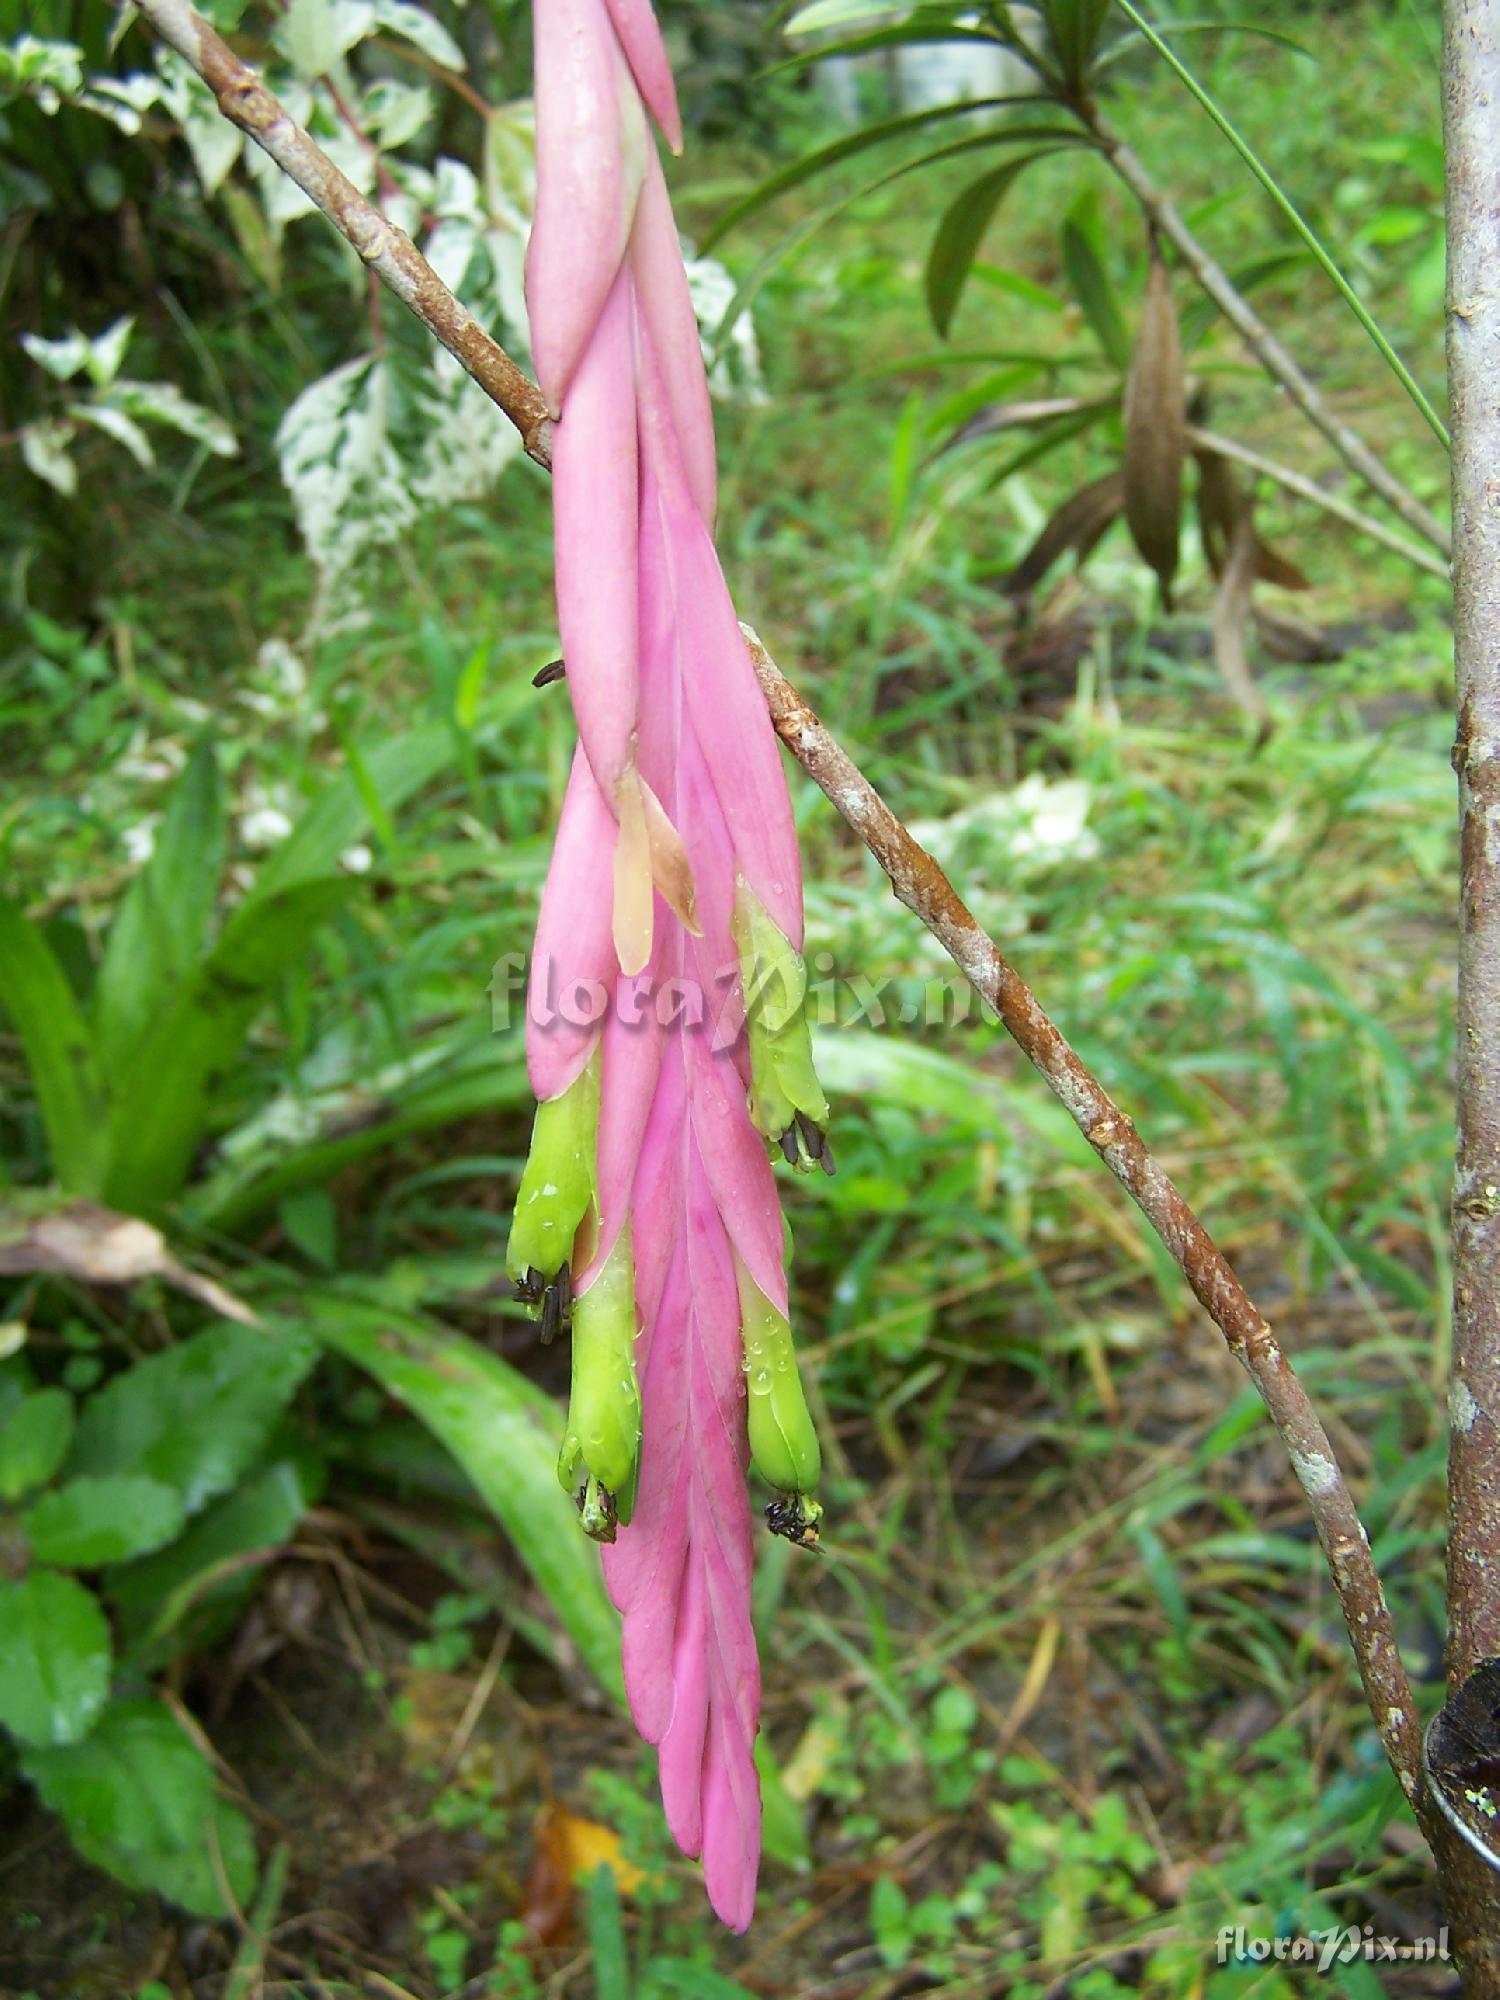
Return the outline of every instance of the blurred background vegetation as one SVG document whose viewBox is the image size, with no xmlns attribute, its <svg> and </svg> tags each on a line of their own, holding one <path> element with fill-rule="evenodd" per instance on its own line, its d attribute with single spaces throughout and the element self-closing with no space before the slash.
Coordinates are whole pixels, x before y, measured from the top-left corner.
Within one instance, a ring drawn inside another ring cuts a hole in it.
<svg viewBox="0 0 1500 2000">
<path fill-rule="evenodd" d="M 525 957 L 572 744 L 565 697 L 530 680 L 555 654 L 546 485 L 319 222 L 295 218 L 142 32 L 94 0 L 0 0 L 0 434 L 9 504 L 0 526 L 0 1652 L 0 1992 L 78 2000 L 301 1993 L 456 1996 L 1288 1994 L 1301 1974 L 1213 1964 L 1221 1925 L 1269 1935 L 1342 1923 L 1419 1936 L 1437 1923 L 1428 1867 L 1373 1740 L 1301 1497 L 1255 1400 L 1142 1222 L 992 1022 L 928 1004 L 946 965 L 821 798 L 793 771 L 840 1174 L 789 1184 L 796 1320 L 831 1459 L 826 1559 L 761 1546 L 770 1853 L 750 1937 L 720 1935 L 662 1827 L 651 1766 L 620 1711 L 613 1616 L 552 1471 L 564 1370 L 504 1283 L 500 1252 L 532 1115 L 517 1020 L 491 1004 L 490 969 Z M 916 128 L 766 198 L 692 267 L 720 395 L 721 553 L 742 613 L 944 865 L 1192 1198 L 1299 1360 L 1351 1472 L 1414 1664 L 1439 1680 L 1453 855 L 1447 602 L 1441 580 L 1262 480 L 1256 522 L 1283 562 L 1239 615 L 1267 718 L 1248 717 L 1221 681 L 1222 584 L 1189 509 L 1170 614 L 1121 526 L 1020 589 L 1015 572 L 1058 504 L 1121 463 L 1120 382 L 1148 270 L 1130 198 L 1076 145 L 1030 165 L 977 237 L 967 282 L 930 317 L 933 229 L 990 160 L 955 156 L 846 199 L 910 153 Z M 1437 23 L 1418 5 L 1262 6 L 1250 35 L 1216 1 L 1178 10 L 1181 50 L 1328 244 L 1435 402 L 1442 392 Z M 241 8 L 212 14 L 523 353 L 516 274 L 528 203 L 526 7 Z M 1429 507 L 1446 489 L 1442 452 L 1281 218 L 1180 86 L 1133 40 L 1097 79 L 1099 102 L 1339 411 Z M 923 101 L 889 55 L 838 73 L 797 66 L 772 8 L 666 6 L 691 135 L 673 190 L 692 245 L 793 161 Z M 1171 266 L 1192 391 L 1220 431 L 1377 512 Z M 1355 1995 L 1445 1991 L 1443 1970 L 1347 1965 L 1319 1984 Z M 1015 420 L 1020 399 L 1073 399 L 1087 422 Z"/>
</svg>

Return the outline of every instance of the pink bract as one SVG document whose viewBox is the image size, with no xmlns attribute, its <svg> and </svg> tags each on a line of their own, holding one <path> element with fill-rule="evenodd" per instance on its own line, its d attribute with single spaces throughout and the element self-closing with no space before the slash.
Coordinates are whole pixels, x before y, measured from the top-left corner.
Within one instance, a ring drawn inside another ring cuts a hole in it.
<svg viewBox="0 0 1500 2000">
<path fill-rule="evenodd" d="M 633 1247 L 641 1437 L 635 1511 L 604 1555 L 606 1581 L 623 1620 L 623 1662 L 633 1720 L 658 1750 L 663 1803 L 674 1838 L 702 1863 L 713 1909 L 736 1930 L 751 1922 L 760 1850 L 760 1799 L 754 1759 L 761 1686 L 750 1614 L 752 1547 L 746 1395 L 736 1255 L 779 1313 L 787 1308 L 783 1223 L 766 1146 L 748 1112 L 743 998 L 730 914 L 745 883 L 795 949 L 802 937 L 800 860 L 780 757 L 713 543 L 715 443 L 701 348 L 665 181 L 649 140 L 648 109 L 674 149 L 681 144 L 673 81 L 649 0 L 535 0 L 538 195 L 526 273 L 533 351 L 552 408 L 557 601 L 567 680 L 580 738 L 539 923 L 532 992 L 595 981 L 609 998 L 597 1021 L 530 1020 L 527 1060 L 539 1096 L 557 1095 L 600 1049 L 596 1233 L 573 1281 L 584 1298 L 627 1222 Z"/>
</svg>

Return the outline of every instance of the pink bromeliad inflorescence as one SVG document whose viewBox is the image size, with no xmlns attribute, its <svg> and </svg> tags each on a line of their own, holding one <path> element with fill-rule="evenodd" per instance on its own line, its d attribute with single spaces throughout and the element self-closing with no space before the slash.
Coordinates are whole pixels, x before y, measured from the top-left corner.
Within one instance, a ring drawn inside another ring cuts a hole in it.
<svg viewBox="0 0 1500 2000">
<path fill-rule="evenodd" d="M 805 1016 L 800 864 L 781 758 L 716 553 L 714 435 L 699 335 L 650 117 L 676 151 L 681 138 L 672 76 L 649 0 L 535 0 L 537 200 L 526 271 L 533 355 L 552 415 L 557 601 L 566 676 L 580 733 L 535 940 L 527 1062 L 539 1106 L 506 1261 L 550 1331 L 572 1325 L 572 1395 L 559 1474 L 604 1553 L 607 1586 L 622 1615 L 624 1672 L 634 1722 L 658 1751 L 663 1804 L 674 1838 L 702 1863 L 713 1909 L 737 1930 L 752 1917 L 760 1849 L 760 1798 L 754 1755 L 761 1691 L 751 1616 L 750 1460 L 779 1495 L 766 1510 L 771 1528 L 806 1546 L 817 1541 L 819 1456 L 789 1337 L 784 1228 L 770 1156 L 833 1170 Z M 566 994 L 608 996 L 604 1006 L 557 1004 Z"/>
</svg>

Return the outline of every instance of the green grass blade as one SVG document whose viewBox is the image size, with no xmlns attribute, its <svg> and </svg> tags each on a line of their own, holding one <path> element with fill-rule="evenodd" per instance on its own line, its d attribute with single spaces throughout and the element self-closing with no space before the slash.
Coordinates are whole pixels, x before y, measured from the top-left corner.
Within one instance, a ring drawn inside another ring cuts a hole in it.
<svg viewBox="0 0 1500 2000">
<path fill-rule="evenodd" d="M 305 881 L 270 896 L 247 899 L 231 917 L 212 953 L 147 1031 L 128 1075 L 121 1079 L 110 1114 L 111 1162 L 105 1194 L 111 1205 L 142 1214 L 158 1213 L 179 1194 L 205 1127 L 214 1078 L 231 1067 L 271 986 L 309 950 L 319 929 L 342 907 L 356 886 L 351 877 Z"/>
<path fill-rule="evenodd" d="M 105 1093 L 92 1038 L 61 966 L 43 934 L 15 904 L 0 899 L 0 1002 L 21 1037 L 51 1151 L 53 1172 L 66 1191 L 83 1196 L 99 1195 L 106 1169 Z"/>
<path fill-rule="evenodd" d="M 1126 15 L 1226 137 L 1314 257 L 1438 440 L 1448 449 L 1451 443 L 1446 426 L 1396 351 L 1310 225 L 1213 98 L 1129 0 L 1117 0 Z"/>
</svg>

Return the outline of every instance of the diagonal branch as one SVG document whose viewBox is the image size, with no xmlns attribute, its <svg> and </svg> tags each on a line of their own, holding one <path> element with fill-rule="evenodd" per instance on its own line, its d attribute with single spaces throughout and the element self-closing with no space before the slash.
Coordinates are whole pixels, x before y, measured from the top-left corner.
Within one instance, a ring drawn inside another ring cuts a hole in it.
<svg viewBox="0 0 1500 2000">
<path fill-rule="evenodd" d="M 752 657 L 778 735 L 878 860 L 899 898 L 935 936 L 1000 1019 L 1151 1224 L 1261 1394 L 1306 1494 L 1345 1620 L 1364 1691 L 1386 1755 L 1408 1799 L 1421 1806 L 1420 1740 L 1415 1705 L 1363 1526 L 1326 1432 L 1272 1331 L 1195 1214 L 1142 1141 L 1135 1127 L 1082 1062 L 1019 975 L 974 919 L 949 881 L 775 667 L 757 638 L 747 632 Z M 262 145 L 517 426 L 533 459 L 549 465 L 546 411 L 540 392 L 448 291 L 409 240 L 363 198 L 185 0 L 138 0 L 140 11 L 212 87 L 224 113 Z"/>
</svg>

